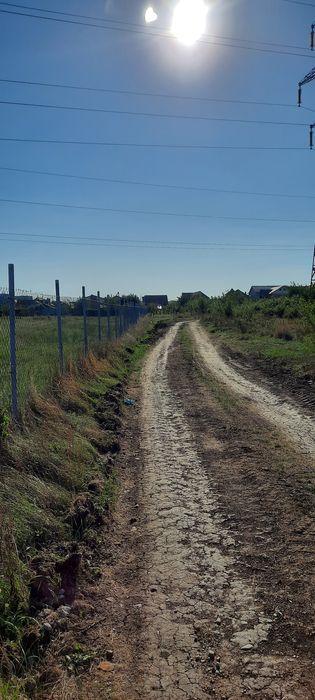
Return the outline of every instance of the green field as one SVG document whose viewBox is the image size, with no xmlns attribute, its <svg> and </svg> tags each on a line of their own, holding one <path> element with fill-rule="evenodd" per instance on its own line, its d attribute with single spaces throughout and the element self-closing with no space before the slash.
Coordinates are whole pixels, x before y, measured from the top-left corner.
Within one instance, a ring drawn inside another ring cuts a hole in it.
<svg viewBox="0 0 315 700">
<path fill-rule="evenodd" d="M 55 317 L 22 317 L 16 319 L 16 337 L 17 371 L 19 405 L 22 409 L 32 386 L 40 392 L 46 388 L 58 372 L 59 368 L 57 321 Z M 2 409 L 9 410 L 11 401 L 10 361 L 9 338 L 9 319 L 3 316 L 0 320 L 0 396 Z M 83 353 L 83 317 L 66 316 L 62 320 L 64 358 L 66 367 L 71 362 L 75 362 Z M 94 317 L 88 317 L 87 322 L 89 348 L 93 350 L 99 346 L 98 337 L 98 319 Z M 106 339 L 107 325 L 107 317 L 101 317 L 102 338 Z M 114 338 L 115 328 L 115 321 L 111 317 L 111 337 Z"/>
</svg>

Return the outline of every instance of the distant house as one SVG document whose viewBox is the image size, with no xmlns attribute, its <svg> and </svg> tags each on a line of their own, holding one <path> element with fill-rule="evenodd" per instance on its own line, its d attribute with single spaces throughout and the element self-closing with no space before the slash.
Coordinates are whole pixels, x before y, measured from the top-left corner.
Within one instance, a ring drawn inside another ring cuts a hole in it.
<svg viewBox="0 0 315 700">
<path fill-rule="evenodd" d="M 19 295 L 14 299 L 16 299 L 16 303 L 22 306 L 28 306 L 33 304 L 34 303 L 34 299 L 33 296 L 29 295 Z"/>
<path fill-rule="evenodd" d="M 283 286 L 279 286 L 272 289 L 268 296 L 271 298 L 276 298 L 286 296 L 288 293 L 289 287 L 285 285 L 281 285 Z"/>
<path fill-rule="evenodd" d="M 167 295 L 144 295 L 142 299 L 145 306 L 155 306 L 156 308 L 168 306 L 168 299 Z"/>
<path fill-rule="evenodd" d="M 202 298 L 209 301 L 209 297 L 201 291 L 196 291 L 198 292 L 183 292 L 181 296 L 180 301 L 184 304 L 195 298 Z"/>
<path fill-rule="evenodd" d="M 56 309 L 55 305 L 50 298 L 34 298 L 30 296 L 16 296 L 16 312 L 18 316 L 52 316 L 56 314 Z"/>
<path fill-rule="evenodd" d="M 282 285 L 269 285 L 265 286 L 252 286 L 249 291 L 249 298 L 256 300 L 270 297 L 271 298 L 280 297 L 286 295 L 288 292 L 288 286 Z"/>
</svg>

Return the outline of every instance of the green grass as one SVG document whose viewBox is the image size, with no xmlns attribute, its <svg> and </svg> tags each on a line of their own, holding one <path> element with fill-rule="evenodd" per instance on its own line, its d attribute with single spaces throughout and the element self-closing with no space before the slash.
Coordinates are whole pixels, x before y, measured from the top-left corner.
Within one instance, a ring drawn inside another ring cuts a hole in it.
<svg viewBox="0 0 315 700">
<path fill-rule="evenodd" d="M 57 332 L 57 322 L 55 317 L 21 317 L 16 319 L 16 338 L 17 372 L 19 403 L 22 409 L 33 386 L 40 393 L 50 384 L 59 371 L 58 339 Z M 2 408 L 9 410 L 11 401 L 10 358 L 9 345 L 9 319 L 3 316 L 0 320 L 0 398 Z M 66 366 L 77 361 L 83 352 L 83 317 L 65 316 L 62 322 L 64 358 Z M 94 317 L 88 317 L 87 322 L 89 346 L 92 350 L 99 346 L 98 335 L 98 319 Z M 103 316 L 101 320 L 103 337 L 106 338 L 107 326 L 107 318 Z M 111 317 L 111 337 L 114 338 L 115 322 Z"/>
<path fill-rule="evenodd" d="M 35 573 L 29 567 L 30 560 L 43 556 L 57 591 L 58 583 L 54 572 L 56 559 L 60 556 L 57 544 L 81 540 L 97 542 L 99 537 L 98 527 L 116 499 L 119 487 L 118 475 L 109 458 L 109 452 L 118 438 L 113 429 L 117 418 L 112 402 L 121 400 L 123 395 L 121 385 L 132 371 L 138 370 L 144 355 L 159 332 L 157 326 L 159 319 L 143 319 L 117 343 L 108 345 L 103 356 L 90 354 L 85 362 L 72 366 L 71 371 L 60 378 L 46 395 L 34 394 L 26 412 L 22 430 L 10 430 L 7 439 L 2 446 L 0 484 L 0 643 L 3 653 L 1 657 L 9 660 L 9 672 L 18 676 L 32 672 L 32 663 L 36 661 L 37 647 L 32 648 L 30 658 L 23 642 L 25 628 L 36 623 L 29 617 L 28 586 Z M 3 679 L 0 683 L 0 699 L 9 700 L 25 698 L 19 684 L 9 683 L 3 667 Z M 82 519 L 80 507 L 92 502 L 87 515 Z M 111 391 L 111 401 L 107 400 Z"/>
<path fill-rule="evenodd" d="M 218 331 L 211 323 L 206 323 L 206 327 L 210 332 L 214 332 L 219 341 L 228 347 L 242 354 L 246 354 L 263 359 L 269 362 L 274 361 L 290 369 L 298 376 L 315 376 L 315 339 L 313 335 L 309 334 L 300 339 L 294 339 L 288 340 L 276 337 L 272 334 L 252 332 L 242 333 L 239 331 L 228 329 Z"/>
<path fill-rule="evenodd" d="M 101 479 L 104 483 L 102 502 L 103 507 L 113 498 L 116 488 L 116 479 L 112 474 L 108 474 L 102 456 L 111 449 L 117 438 L 112 429 L 103 429 L 102 418 L 115 420 L 115 415 L 106 403 L 106 396 L 109 391 L 125 380 L 129 373 L 137 367 L 149 346 L 151 330 L 155 328 L 155 322 L 147 319 L 123 337 L 118 344 L 109 345 L 105 357 L 99 359 L 92 354 L 83 366 L 73 367 L 71 372 L 62 377 L 52 391 L 45 397 L 36 393 L 29 405 L 23 430 L 11 431 L 5 444 L 1 462 L 0 489 L 0 524 L 10 519 L 13 538 L 22 557 L 31 555 L 38 547 L 71 537 L 69 526 L 65 518 L 76 495 L 85 491 L 92 480 Z M 0 550 L 0 577 L 3 572 L 3 556 Z"/>
<path fill-rule="evenodd" d="M 3 681 L 0 678 L 0 700 L 19 700 L 23 697 L 24 698 L 25 696 L 21 694 L 21 687 L 20 687 L 14 683 Z"/>
</svg>

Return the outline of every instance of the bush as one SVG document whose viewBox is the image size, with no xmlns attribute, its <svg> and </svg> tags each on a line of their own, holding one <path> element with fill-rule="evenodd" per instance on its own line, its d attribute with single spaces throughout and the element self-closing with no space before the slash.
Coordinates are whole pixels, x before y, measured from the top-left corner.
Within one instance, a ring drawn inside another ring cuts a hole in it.
<svg viewBox="0 0 315 700">
<path fill-rule="evenodd" d="M 288 341 L 289 341 L 293 340 L 294 336 L 292 329 L 292 327 L 287 322 L 283 321 L 279 322 L 276 323 L 276 325 L 274 335 L 276 338 L 281 339 Z"/>
</svg>

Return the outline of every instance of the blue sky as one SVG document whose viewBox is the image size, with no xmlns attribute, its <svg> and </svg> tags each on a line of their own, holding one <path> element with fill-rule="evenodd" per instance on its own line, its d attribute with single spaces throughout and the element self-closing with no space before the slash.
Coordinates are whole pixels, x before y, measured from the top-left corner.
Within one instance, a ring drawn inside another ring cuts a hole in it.
<svg viewBox="0 0 315 700">
<path fill-rule="evenodd" d="M 76 296 L 84 283 L 88 293 L 100 289 L 102 293 L 168 293 L 171 298 L 197 288 L 214 295 L 232 287 L 248 290 L 250 285 L 309 281 L 315 223 L 238 221 L 79 210 L 1 202 L 1 232 L 10 232 L 10 236 L 1 235 L 2 246 L 0 286 L 6 284 L 8 262 L 16 264 L 16 281 L 18 288 L 52 292 L 55 278 L 59 277 L 63 294 Z M 290 104 L 285 107 L 180 100 L 109 93 L 98 93 L 1 83 L 1 100 L 222 118 L 311 123 L 315 113 L 295 107 L 297 82 L 315 65 L 315 53 L 305 57 L 246 50 L 200 42 L 189 48 L 172 39 L 141 33 L 97 29 L 0 13 L 1 78 L 73 84 L 99 88 Z M 1 167 L 31 169 L 96 177 L 221 189 L 314 196 L 314 152 L 306 150 L 212 150 L 139 148 L 0 142 Z M 39 109 L 0 104 L 2 137 L 150 143 L 250 146 L 301 147 L 308 145 L 308 127 L 141 117 Z M 0 170 L 0 198 L 71 204 L 84 206 L 234 217 L 315 220 L 315 200 L 192 191 L 87 181 Z M 302 48 L 281 50 L 306 55 L 311 22 L 315 20 L 315 8 L 277 0 L 218 0 L 210 5 L 207 22 L 207 34 L 247 39 L 253 42 L 273 42 Z M 140 0 L 91 0 L 88 5 L 82 0 L 54 1 L 54 9 L 142 24 L 146 4 Z M 37 234 L 95 238 L 129 239 L 130 245 L 62 245 L 58 243 L 31 242 Z M 192 244 L 227 243 L 229 248 L 178 248 L 132 247 L 133 241 L 179 241 Z M 156 31 L 170 26 L 175 0 L 158 0 L 152 3 L 159 14 Z M 315 82 L 303 90 L 303 106 L 315 110 Z M 240 249 L 239 244 L 270 244 L 270 248 Z M 48 0 L 34 0 L 35 7 L 52 8 Z"/>
</svg>

